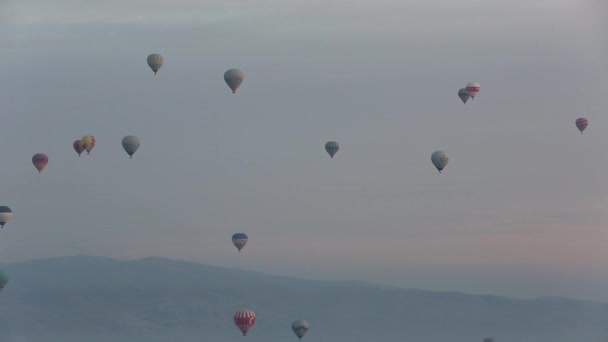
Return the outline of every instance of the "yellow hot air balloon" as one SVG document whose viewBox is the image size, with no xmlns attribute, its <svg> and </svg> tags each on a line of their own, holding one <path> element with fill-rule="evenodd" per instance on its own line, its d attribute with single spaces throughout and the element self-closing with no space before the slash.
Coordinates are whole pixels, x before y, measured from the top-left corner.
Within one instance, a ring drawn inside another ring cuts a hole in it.
<svg viewBox="0 0 608 342">
<path fill-rule="evenodd" d="M 84 145 L 84 147 L 87 152 L 88 155 L 95 145 L 95 137 L 91 135 L 86 135 L 81 138 L 81 139 Z"/>
</svg>

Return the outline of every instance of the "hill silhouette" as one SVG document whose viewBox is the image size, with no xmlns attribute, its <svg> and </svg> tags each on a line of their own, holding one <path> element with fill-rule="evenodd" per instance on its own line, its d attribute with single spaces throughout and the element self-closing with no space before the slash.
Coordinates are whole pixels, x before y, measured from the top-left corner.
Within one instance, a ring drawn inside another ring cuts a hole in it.
<svg viewBox="0 0 608 342">
<path fill-rule="evenodd" d="M 487 336 L 494 336 L 497 341 L 571 341 L 604 342 L 608 340 L 608 304 L 558 298 L 541 298 L 526 300 L 495 296 L 480 296 L 457 293 L 395 288 L 367 283 L 305 280 L 158 258 L 125 261 L 91 256 L 75 256 L 0 265 L 11 274 L 11 281 L 0 295 L 0 330 L 6 342 L 37 341 L 134 341 L 298 341 L 289 328 L 294 319 L 307 319 L 312 327 L 302 341 L 315 342 L 344 341 L 378 342 L 383 341 L 480 341 Z M 244 338 L 232 323 L 232 314 L 240 308 L 249 308 L 257 313 L 257 323 Z"/>
</svg>

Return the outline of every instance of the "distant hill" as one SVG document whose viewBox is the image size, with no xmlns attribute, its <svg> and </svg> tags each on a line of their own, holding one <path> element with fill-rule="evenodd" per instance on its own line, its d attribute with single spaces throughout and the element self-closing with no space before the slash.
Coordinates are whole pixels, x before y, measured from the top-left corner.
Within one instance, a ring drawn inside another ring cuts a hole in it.
<svg viewBox="0 0 608 342">
<path fill-rule="evenodd" d="M 113 342 L 200 341 L 210 342 L 247 341 L 298 341 L 289 328 L 294 319 L 307 319 L 312 327 L 303 342 L 340 342 L 420 341 L 481 342 L 484 336 L 494 336 L 497 342 L 562 342 L 608 342 L 608 304 L 557 298 L 542 298 L 530 300 L 395 288 L 358 282 L 334 282 L 296 279 L 158 258 L 125 261 L 89 256 L 77 256 L 0 265 L 11 274 L 11 281 L 0 297 L 0 342 L 42 342 L 109 341 Z M 243 337 L 232 322 L 232 314 L 241 307 L 256 311 L 258 320 L 247 337 Z"/>
</svg>

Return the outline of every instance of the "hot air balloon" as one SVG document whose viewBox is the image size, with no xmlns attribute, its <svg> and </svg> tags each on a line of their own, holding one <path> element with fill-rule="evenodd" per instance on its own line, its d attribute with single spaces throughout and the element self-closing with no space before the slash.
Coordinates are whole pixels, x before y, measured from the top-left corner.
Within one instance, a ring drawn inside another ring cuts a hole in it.
<svg viewBox="0 0 608 342">
<path fill-rule="evenodd" d="M 73 147 L 79 157 L 81 154 L 85 149 L 84 144 L 82 140 L 77 140 L 73 142 Z"/>
<path fill-rule="evenodd" d="M 164 59 L 162 55 L 154 53 L 155 54 L 150 54 L 147 58 L 147 63 L 154 73 L 155 76 L 157 72 L 160 68 L 161 68 L 164 62 Z"/>
<path fill-rule="evenodd" d="M 466 90 L 473 99 L 474 99 L 477 94 L 479 93 L 480 89 L 480 84 L 477 82 L 469 82 L 466 86 L 465 88 Z"/>
<path fill-rule="evenodd" d="M 484 338 L 483 342 L 495 342 L 494 338 Z"/>
<path fill-rule="evenodd" d="M 4 270 L 0 270 L 0 291 L 2 291 L 9 281 L 9 277 L 7 273 Z"/>
<path fill-rule="evenodd" d="M 232 91 L 232 93 L 236 93 L 236 91 L 243 81 L 244 77 L 244 75 L 242 71 L 238 69 L 228 69 L 224 74 L 224 79 L 225 81 Z"/>
<path fill-rule="evenodd" d="M 6 223 L 12 218 L 12 210 L 7 206 L 0 206 L 0 227 L 3 228 Z"/>
<path fill-rule="evenodd" d="M 81 138 L 81 139 L 83 143 L 84 147 L 87 152 L 87 154 L 89 154 L 95 145 L 96 141 L 94 136 L 90 135 L 86 135 Z"/>
<path fill-rule="evenodd" d="M 35 154 L 32 158 L 32 162 L 36 168 L 39 172 L 40 173 L 45 168 L 48 163 L 48 159 L 47 155 L 40 153 L 39 154 Z"/>
<path fill-rule="evenodd" d="M 297 320 L 292 323 L 292 329 L 295 335 L 301 340 L 301 339 L 306 333 L 309 329 L 309 324 L 307 321 L 303 320 Z"/>
<path fill-rule="evenodd" d="M 132 158 L 133 154 L 136 152 L 140 145 L 140 141 L 138 137 L 136 136 L 125 136 L 122 140 L 122 145 L 124 150 L 129 154 L 130 158 Z"/>
<path fill-rule="evenodd" d="M 587 128 L 588 124 L 588 119 L 584 118 L 577 118 L 575 122 L 576 126 L 579 130 L 582 135 L 583 133 L 583 131 Z"/>
<path fill-rule="evenodd" d="M 431 159 L 432 162 L 438 170 L 440 174 L 443 169 L 444 169 L 448 162 L 448 157 L 445 152 L 441 151 L 437 151 L 432 154 Z"/>
<path fill-rule="evenodd" d="M 234 316 L 234 322 L 244 335 L 245 336 L 251 327 L 255 324 L 256 318 L 255 314 L 252 310 L 244 309 L 236 312 Z"/>
<path fill-rule="evenodd" d="M 463 101 L 464 105 L 470 99 L 471 95 L 467 92 L 466 88 L 461 88 L 458 92 L 458 93 L 459 98 Z"/>
<path fill-rule="evenodd" d="M 248 237 L 246 234 L 242 233 L 236 233 L 232 235 L 232 242 L 234 245 L 238 250 L 240 252 L 242 248 L 246 245 L 248 241 Z"/>
<path fill-rule="evenodd" d="M 339 145 L 337 142 L 333 141 L 330 141 L 325 144 L 325 149 L 332 159 L 339 149 Z"/>
</svg>

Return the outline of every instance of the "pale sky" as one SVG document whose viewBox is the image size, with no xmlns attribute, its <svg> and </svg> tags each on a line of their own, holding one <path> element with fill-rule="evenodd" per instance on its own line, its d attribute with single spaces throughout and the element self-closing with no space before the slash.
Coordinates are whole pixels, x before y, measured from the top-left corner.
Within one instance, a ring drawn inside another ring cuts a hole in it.
<svg viewBox="0 0 608 342">
<path fill-rule="evenodd" d="M 8 0 L 0 3 L 0 136 L 4 153 L 0 170 L 0 204 L 12 207 L 15 216 L 0 233 L 0 261 L 5 262 L 79 254 L 127 258 L 158 256 L 309 278 L 356 279 L 401 286 L 520 296 L 558 295 L 608 300 L 608 184 L 606 180 L 608 134 L 608 44 L 605 7 L 597 1 L 491 1 L 487 0 L 391 1 L 159 1 Z M 244 70 L 245 79 L 237 94 L 232 94 L 222 79 L 224 70 L 235 67 Z M 77 157 L 70 144 L 85 134 L 94 134 L 98 143 L 89 156 Z M 463 106 L 456 94 L 468 81 L 479 81 L 482 89 L 477 98 Z M 131 161 L 120 146 L 123 135 L 138 135 L 143 143 Z M 451 160 L 441 176 L 430 162 L 431 152 L 444 149 Z M 145 63 L 149 53 L 161 53 L 166 61 L 156 77 Z M 240 255 L 230 242 L 231 234 L 244 231 L 251 240 Z M 31 155 L 41 152 L 49 155 L 49 164 L 40 176 L 31 164 Z M 339 141 L 341 149 L 332 161 L 322 148 L 327 140 Z M 582 115 L 591 121 L 584 135 L 579 134 L 573 122 Z"/>
</svg>

